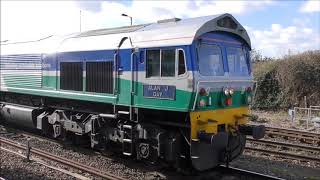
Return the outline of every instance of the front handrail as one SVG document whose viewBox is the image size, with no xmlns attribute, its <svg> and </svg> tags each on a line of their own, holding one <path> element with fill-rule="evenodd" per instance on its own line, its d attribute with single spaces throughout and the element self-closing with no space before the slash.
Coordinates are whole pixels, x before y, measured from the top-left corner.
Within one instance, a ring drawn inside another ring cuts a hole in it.
<svg viewBox="0 0 320 180">
<path fill-rule="evenodd" d="M 113 74 L 114 79 L 113 84 L 113 94 L 116 95 L 117 95 L 118 92 L 116 91 L 118 91 L 117 86 L 117 81 L 116 83 L 117 79 L 118 72 L 117 74 L 118 70 L 118 62 L 117 58 L 118 54 L 117 51 L 114 55 L 113 65 L 114 69 Z"/>
<path fill-rule="evenodd" d="M 196 110 L 195 109 L 196 104 L 199 92 L 199 87 L 200 83 L 221 83 L 236 82 L 250 82 L 254 83 L 256 81 L 252 80 L 239 80 L 233 79 L 235 80 L 208 80 L 198 81 L 197 83 L 196 90 L 196 94 L 193 105 L 192 111 Z"/>
<path fill-rule="evenodd" d="M 133 119 L 133 114 L 132 116 L 133 110 L 133 100 L 135 92 L 133 82 L 134 84 L 134 58 L 135 52 L 132 52 L 131 55 L 131 75 L 130 90 L 130 105 L 129 112 L 131 122 Z"/>
<path fill-rule="evenodd" d="M 133 96 L 135 92 L 133 84 L 134 80 L 134 57 L 135 53 L 133 51 L 131 54 L 131 77 L 130 92 Z"/>
</svg>

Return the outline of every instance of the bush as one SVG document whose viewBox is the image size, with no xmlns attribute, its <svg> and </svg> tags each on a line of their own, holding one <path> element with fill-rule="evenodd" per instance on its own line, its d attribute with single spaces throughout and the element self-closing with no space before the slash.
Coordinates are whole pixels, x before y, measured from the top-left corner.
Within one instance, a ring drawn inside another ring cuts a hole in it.
<svg viewBox="0 0 320 180">
<path fill-rule="evenodd" d="M 320 105 L 320 50 L 315 51 L 309 51 L 295 55 L 288 55 L 280 59 L 267 61 L 259 61 L 254 63 L 253 73 L 254 77 L 257 82 L 256 95 L 253 104 L 253 108 L 262 109 L 285 109 L 294 106 L 304 106 L 304 96 L 306 96 L 309 105 Z"/>
<path fill-rule="evenodd" d="M 259 63 L 259 68 L 255 68 L 254 75 L 256 83 L 257 81 L 256 88 L 255 97 L 253 103 L 253 108 L 262 109 L 277 109 L 280 105 L 279 100 L 280 96 L 279 96 L 281 91 L 280 88 L 279 82 L 278 82 L 276 77 L 277 73 L 277 65 L 276 67 L 277 62 L 263 62 Z"/>
</svg>

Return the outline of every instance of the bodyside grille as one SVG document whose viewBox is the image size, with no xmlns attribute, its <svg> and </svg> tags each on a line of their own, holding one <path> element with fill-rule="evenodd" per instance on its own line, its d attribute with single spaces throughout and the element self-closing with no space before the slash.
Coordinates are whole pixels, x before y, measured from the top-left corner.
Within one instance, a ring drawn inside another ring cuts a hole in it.
<svg viewBox="0 0 320 180">
<path fill-rule="evenodd" d="M 60 89 L 67 90 L 83 91 L 83 78 L 82 76 L 83 72 L 82 62 L 61 62 L 60 65 Z"/>
<path fill-rule="evenodd" d="M 87 62 L 86 65 L 86 91 L 89 92 L 105 93 L 109 93 L 109 94 L 113 93 L 113 62 Z"/>
<path fill-rule="evenodd" d="M 0 62 L 0 80 L 1 86 L 14 87 L 28 87 L 41 88 L 42 86 L 42 59 L 41 54 L 18 54 L 16 55 L 1 55 Z"/>
</svg>

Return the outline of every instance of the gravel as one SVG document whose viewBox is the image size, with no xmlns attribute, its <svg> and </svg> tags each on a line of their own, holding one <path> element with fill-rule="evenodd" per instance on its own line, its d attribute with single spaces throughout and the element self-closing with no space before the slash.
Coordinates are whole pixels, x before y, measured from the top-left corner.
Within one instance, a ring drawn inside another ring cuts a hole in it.
<svg viewBox="0 0 320 180">
<path fill-rule="evenodd" d="M 0 150 L 0 177 L 4 178 L 5 179 L 29 179 L 42 180 L 46 179 L 50 180 L 59 179 L 77 179 L 73 177 L 61 172 L 51 169 L 32 161 L 27 163 L 26 159 L 14 154 L 6 152 L 7 151 Z"/>
<path fill-rule="evenodd" d="M 294 154 L 303 155 L 303 156 L 320 158 L 320 152 L 318 151 L 307 150 L 291 148 L 292 147 L 276 146 L 263 144 L 251 142 L 247 142 L 246 145 L 246 147 L 250 147 L 268 150 L 270 150 L 287 153 Z M 299 165 L 302 166 L 316 168 L 320 168 L 320 163 L 308 161 L 301 161 L 288 159 L 278 158 L 278 156 L 270 156 L 275 158 L 272 158 L 276 160 L 278 159 L 285 160 L 288 162 L 286 163 L 297 164 L 298 161 L 299 163 Z M 265 154 L 263 153 L 258 153 L 261 154 Z"/>
<path fill-rule="evenodd" d="M 92 150 L 83 148 L 79 148 L 72 146 L 68 146 L 65 148 L 60 144 L 53 141 L 32 136 L 28 137 L 18 133 L 14 134 L 2 134 L 1 136 L 17 141 L 22 144 L 26 144 L 27 140 L 29 138 L 31 147 L 43 150 L 59 156 L 67 158 L 96 168 L 103 171 L 108 172 L 126 179 L 140 180 L 141 179 L 162 179 L 162 176 L 159 177 L 158 167 L 148 164 L 141 162 L 137 162 L 129 157 L 124 157 L 114 154 L 110 152 L 103 155 Z M 58 164 L 53 165 L 60 167 L 62 166 Z M 65 179 L 63 176 L 61 179 Z M 0 131 L 1 132 L 1 127 Z"/>
<path fill-rule="evenodd" d="M 295 160 L 287 159 L 259 152 L 245 151 L 244 154 L 230 164 L 237 167 L 254 171 L 266 174 L 273 175 L 287 179 L 320 179 L 320 163 L 314 162 Z M 252 113 L 259 116 L 258 120 L 250 123 L 250 124 L 261 125 L 283 128 L 289 128 L 308 131 L 313 132 L 320 133 L 320 129 L 314 128 L 311 123 L 311 127 L 307 130 L 305 124 L 297 124 L 299 123 L 292 124 L 290 120 L 287 112 L 283 112 L 253 111 Z M 275 137 L 273 138 L 266 136 L 265 139 L 274 141 L 300 144 L 303 145 L 313 146 L 320 147 L 315 144 L 312 145 L 297 141 L 298 140 L 287 139 L 280 137 Z M 310 154 L 303 151 L 301 154 L 309 154 L 310 156 L 314 156 L 319 157 L 319 153 Z"/>
<path fill-rule="evenodd" d="M 291 163 L 285 162 L 280 159 L 275 159 L 271 157 L 266 155 L 264 156 L 259 153 L 255 154 L 255 155 L 247 153 L 245 153 L 236 160 L 230 163 L 231 166 L 249 170 L 261 173 L 279 177 L 286 179 L 293 180 L 300 180 L 305 179 L 320 180 L 320 169 L 313 168 L 301 166 L 300 166 L 298 162 L 296 165 Z"/>
</svg>

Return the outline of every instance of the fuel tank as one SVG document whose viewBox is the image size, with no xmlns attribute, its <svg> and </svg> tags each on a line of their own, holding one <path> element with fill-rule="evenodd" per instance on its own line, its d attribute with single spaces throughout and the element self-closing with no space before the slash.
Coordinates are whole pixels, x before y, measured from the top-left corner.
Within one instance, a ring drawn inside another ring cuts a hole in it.
<svg viewBox="0 0 320 180">
<path fill-rule="evenodd" d="M 36 118 L 42 111 L 41 109 L 34 107 L 18 105 L 6 104 L 1 104 L 0 109 L 0 113 L 1 119 L 2 119 L 8 123 L 14 124 L 19 126 L 23 126 L 23 127 L 35 129 L 36 127 Z"/>
</svg>

